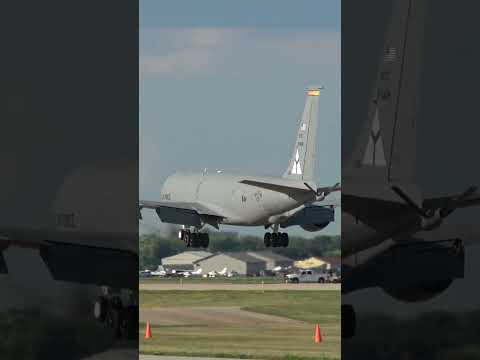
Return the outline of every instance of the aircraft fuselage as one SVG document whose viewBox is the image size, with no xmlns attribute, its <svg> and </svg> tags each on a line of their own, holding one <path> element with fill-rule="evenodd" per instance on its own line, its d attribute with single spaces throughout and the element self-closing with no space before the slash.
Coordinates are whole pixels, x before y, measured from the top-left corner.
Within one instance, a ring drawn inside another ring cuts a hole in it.
<svg viewBox="0 0 480 360">
<path fill-rule="evenodd" d="M 256 226 L 269 224 L 272 217 L 302 206 L 305 203 L 315 199 L 315 195 L 309 192 L 300 191 L 281 192 L 238 182 L 245 179 L 261 180 L 266 182 L 277 178 L 244 176 L 221 173 L 177 173 L 170 176 L 165 182 L 161 191 L 161 200 L 185 202 L 200 202 L 221 213 L 227 215 L 221 223 L 229 225 Z"/>
</svg>

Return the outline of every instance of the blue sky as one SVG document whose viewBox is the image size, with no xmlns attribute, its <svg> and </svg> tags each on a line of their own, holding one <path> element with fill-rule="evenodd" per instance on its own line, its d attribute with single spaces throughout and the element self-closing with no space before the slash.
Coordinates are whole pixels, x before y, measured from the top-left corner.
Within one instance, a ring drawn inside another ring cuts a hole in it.
<svg viewBox="0 0 480 360">
<path fill-rule="evenodd" d="M 140 8 L 140 199 L 159 199 L 161 186 L 166 177 L 175 171 L 211 169 L 263 175 L 282 175 L 288 163 L 305 99 L 305 88 L 312 84 L 320 84 L 326 87 L 320 100 L 317 157 L 317 184 L 326 186 L 340 180 L 340 1 L 326 0 L 275 1 L 271 0 L 255 1 L 183 0 L 177 1 L 141 0 Z M 144 223 L 159 227 L 159 221 L 154 214 L 145 212 Z M 340 234 L 340 220 L 324 229 L 324 233 Z M 264 230 L 226 227 L 224 229 L 259 234 Z M 289 233 L 304 234 L 300 229 Z"/>
</svg>

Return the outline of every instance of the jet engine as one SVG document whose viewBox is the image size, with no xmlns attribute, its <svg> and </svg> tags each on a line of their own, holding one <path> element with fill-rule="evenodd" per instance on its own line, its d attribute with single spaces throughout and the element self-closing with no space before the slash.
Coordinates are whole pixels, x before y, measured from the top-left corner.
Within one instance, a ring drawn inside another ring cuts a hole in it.
<svg viewBox="0 0 480 360">
<path fill-rule="evenodd" d="M 330 222 L 325 222 L 327 223 L 313 224 L 307 224 L 299 225 L 305 230 L 311 232 L 319 231 L 326 227 L 329 223 Z"/>
<path fill-rule="evenodd" d="M 444 279 L 446 280 L 441 280 L 429 282 L 405 288 L 389 288 L 383 287 L 383 289 L 387 294 L 396 299 L 405 302 L 420 302 L 429 300 L 437 296 L 448 288 L 453 281 L 452 279 Z"/>
</svg>

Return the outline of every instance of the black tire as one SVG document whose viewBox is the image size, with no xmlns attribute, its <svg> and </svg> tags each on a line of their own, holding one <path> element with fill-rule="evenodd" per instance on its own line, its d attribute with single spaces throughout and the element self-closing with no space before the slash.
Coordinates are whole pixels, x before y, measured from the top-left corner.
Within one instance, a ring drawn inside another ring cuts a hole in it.
<svg viewBox="0 0 480 360">
<path fill-rule="evenodd" d="M 107 310 L 107 300 L 103 297 L 99 296 L 94 303 L 93 315 L 94 315 L 95 320 L 101 322 L 105 321 L 106 314 Z"/>
<path fill-rule="evenodd" d="M 321 278 L 318 278 L 318 283 L 322 283 L 322 284 L 326 282 L 324 278 L 323 277 L 319 277 Z"/>
<path fill-rule="evenodd" d="M 294 278 L 290 281 L 293 283 L 298 284 L 299 283 L 299 279 L 298 278 Z"/>
<path fill-rule="evenodd" d="M 279 234 L 277 233 L 273 233 L 272 236 L 272 247 L 276 248 L 277 247 L 280 245 L 280 241 Z"/>
<path fill-rule="evenodd" d="M 281 237 L 280 235 L 281 240 L 280 242 L 282 247 L 288 247 L 289 243 L 289 238 L 288 233 L 281 233 Z"/>
<path fill-rule="evenodd" d="M 202 244 L 203 248 L 208 248 L 209 244 L 209 235 L 210 234 L 207 233 L 203 234 Z"/>
<path fill-rule="evenodd" d="M 264 236 L 264 244 L 266 248 L 268 248 L 272 245 L 271 238 L 271 233 L 267 232 L 266 232 Z"/>
<path fill-rule="evenodd" d="M 184 237 L 184 241 L 186 245 L 186 247 L 190 247 L 192 245 L 191 242 L 191 235 L 189 231 L 185 231 Z"/>
<path fill-rule="evenodd" d="M 191 247 L 196 248 L 200 247 L 199 246 L 200 234 L 198 233 L 192 233 L 190 238 L 191 242 Z"/>
<path fill-rule="evenodd" d="M 341 305 L 341 337 L 347 339 L 351 338 L 355 335 L 356 323 L 356 319 L 355 312 L 352 305 Z"/>
</svg>

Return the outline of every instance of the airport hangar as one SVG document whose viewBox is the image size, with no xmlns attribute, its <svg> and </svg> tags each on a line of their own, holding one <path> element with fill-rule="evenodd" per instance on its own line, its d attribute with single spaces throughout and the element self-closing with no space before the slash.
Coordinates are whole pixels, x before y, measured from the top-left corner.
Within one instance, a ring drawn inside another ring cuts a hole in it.
<svg viewBox="0 0 480 360">
<path fill-rule="evenodd" d="M 284 256 L 275 253 L 271 251 L 233 252 L 217 253 L 213 254 L 206 251 L 188 251 L 168 257 L 162 259 L 162 264 L 164 268 L 188 270 L 196 270 L 201 268 L 203 273 L 207 273 L 211 271 L 220 271 L 225 268 L 230 272 L 234 271 L 241 275 L 257 275 L 263 270 L 271 270 L 278 266 L 287 267 L 293 265 L 294 260 Z"/>
</svg>

